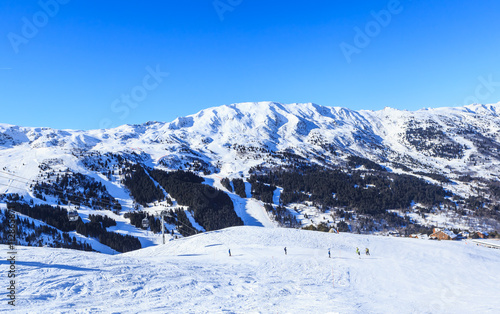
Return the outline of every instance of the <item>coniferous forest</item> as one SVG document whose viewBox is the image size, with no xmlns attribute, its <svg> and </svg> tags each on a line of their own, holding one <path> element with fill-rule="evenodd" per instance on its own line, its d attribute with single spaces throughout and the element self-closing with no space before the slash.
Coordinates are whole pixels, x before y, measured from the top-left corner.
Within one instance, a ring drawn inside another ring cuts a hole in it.
<svg viewBox="0 0 500 314">
<path fill-rule="evenodd" d="M 143 206 L 154 201 L 163 200 L 165 196 L 161 188 L 157 187 L 140 164 L 128 164 L 127 170 L 123 182 L 130 192 L 135 201 Z"/>
<path fill-rule="evenodd" d="M 276 186 L 270 185 L 262 182 L 255 179 L 255 177 L 251 177 L 249 181 L 251 184 L 251 192 L 253 197 L 266 203 L 273 203 L 273 197 Z"/>
<path fill-rule="evenodd" d="M 18 244 L 29 246 L 48 246 L 56 248 L 65 248 L 86 251 L 92 251 L 92 246 L 86 242 L 78 241 L 75 237 L 71 237 L 67 232 L 63 232 L 52 227 L 42 224 L 35 224 L 33 220 L 30 221 L 28 218 L 22 218 L 17 215 L 15 223 L 16 229 L 16 236 Z M 0 244 L 9 244 L 8 234 L 9 226 L 8 211 L 3 209 L 0 213 Z"/>
<path fill-rule="evenodd" d="M 43 195 L 50 195 L 58 198 L 58 204 L 62 204 L 66 205 L 70 203 L 77 205 L 83 205 L 97 209 L 105 209 L 114 210 L 118 212 L 122 209 L 119 202 L 111 196 L 104 185 L 100 182 L 92 178 L 79 173 L 56 173 L 52 171 L 46 174 L 45 181 L 36 182 L 33 187 L 34 196 L 43 200 L 47 198 Z"/>
<path fill-rule="evenodd" d="M 35 219 L 37 219 L 64 232 L 75 231 L 80 234 L 89 237 L 95 238 L 100 242 L 119 252 L 127 252 L 141 248 L 141 242 L 135 237 L 129 236 L 107 231 L 106 228 L 113 225 L 117 225 L 115 221 L 109 218 L 90 218 L 91 222 L 85 223 L 80 218 L 76 221 L 69 221 L 66 209 L 58 207 L 54 207 L 49 205 L 37 205 L 31 206 L 27 204 L 11 202 L 7 204 L 7 208 Z"/>
<path fill-rule="evenodd" d="M 452 195 L 439 186 L 434 185 L 414 176 L 390 174 L 384 171 L 380 172 L 330 170 L 308 167 L 299 171 L 273 170 L 267 173 L 252 174 L 249 180 L 252 184 L 252 191 L 268 201 L 272 196 L 272 190 L 274 186 L 279 186 L 284 189 L 280 197 L 280 202 L 284 205 L 309 201 L 317 205 L 325 207 L 346 207 L 352 209 L 361 214 L 375 215 L 384 213 L 388 209 L 397 209 L 408 208 L 414 201 L 430 207 L 448 202 L 444 197 Z"/>
<path fill-rule="evenodd" d="M 247 197 L 245 188 L 245 184 L 243 180 L 241 179 L 233 179 L 232 181 L 234 188 L 234 192 L 239 196 L 243 198 L 245 198 Z"/>
<path fill-rule="evenodd" d="M 231 185 L 231 181 L 227 178 L 222 178 L 220 181 L 223 186 L 228 190 L 231 192 L 233 192 L 233 187 Z"/>
<path fill-rule="evenodd" d="M 220 190 L 202 183 L 205 180 L 193 173 L 182 171 L 167 172 L 156 169 L 152 169 L 148 171 L 152 177 L 181 205 L 188 206 L 196 221 L 208 231 L 220 229 L 227 227 L 234 226 L 243 225 L 243 221 L 235 214 L 233 202 L 227 194 Z"/>
</svg>

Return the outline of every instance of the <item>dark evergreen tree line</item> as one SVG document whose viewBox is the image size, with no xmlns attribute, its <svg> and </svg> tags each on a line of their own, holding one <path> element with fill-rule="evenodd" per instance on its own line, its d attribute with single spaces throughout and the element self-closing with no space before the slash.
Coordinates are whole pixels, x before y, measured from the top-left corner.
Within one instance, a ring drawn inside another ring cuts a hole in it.
<svg viewBox="0 0 500 314">
<path fill-rule="evenodd" d="M 128 164 L 126 173 L 123 182 L 130 192 L 132 197 L 134 198 L 136 202 L 144 206 L 149 203 L 162 200 L 166 197 L 160 187 L 156 186 L 141 165 L 137 164 Z"/>
<path fill-rule="evenodd" d="M 435 173 L 417 172 L 415 172 L 415 174 L 422 175 L 433 179 L 443 183 L 447 183 L 451 182 L 451 180 L 445 176 L 441 174 Z"/>
<path fill-rule="evenodd" d="M 90 237 L 97 238 L 99 242 L 117 251 L 122 253 L 139 249 L 142 247 L 140 241 L 135 237 L 128 235 L 124 235 L 112 232 L 107 231 L 99 222 L 95 222 L 83 223 L 80 219 L 76 223 L 76 232 L 85 236 Z"/>
<path fill-rule="evenodd" d="M 271 185 L 260 182 L 256 180 L 250 180 L 251 185 L 251 189 L 252 195 L 253 197 L 266 203 L 273 203 L 273 198 L 276 187 Z M 251 177 L 254 178 L 256 177 Z"/>
<path fill-rule="evenodd" d="M 228 190 L 231 192 L 233 192 L 233 188 L 231 184 L 231 181 L 227 178 L 222 178 L 220 181 L 223 186 Z"/>
<path fill-rule="evenodd" d="M 111 220 L 102 218 L 99 222 L 97 217 L 92 221 L 88 223 L 84 223 L 80 217 L 74 222 L 70 222 L 67 216 L 67 211 L 63 208 L 46 205 L 39 205 L 31 206 L 27 204 L 17 203 L 7 203 L 7 208 L 28 216 L 32 218 L 40 220 L 64 232 L 75 231 L 80 234 L 87 236 L 98 238 L 99 242 L 108 246 L 119 252 L 125 252 L 141 248 L 140 241 L 135 237 L 127 235 L 123 235 L 112 232 L 108 232 L 101 222 L 107 221 L 104 224 L 109 224 L 113 222 Z"/>
<path fill-rule="evenodd" d="M 339 170 L 331 170 L 312 168 L 305 168 L 300 171 L 274 171 L 264 174 L 253 174 L 249 181 L 265 183 L 274 186 L 279 186 L 284 189 L 280 200 L 282 204 L 289 204 L 295 202 L 311 201 L 316 205 L 326 208 L 337 207 L 347 207 L 355 210 L 359 213 L 373 215 L 384 213 L 388 209 L 408 208 L 413 200 L 429 207 L 436 206 L 445 202 L 445 196 L 450 196 L 442 187 L 430 184 L 423 180 L 409 175 L 397 175 L 384 172 L 368 172 L 354 171 L 349 173 Z"/>
<path fill-rule="evenodd" d="M 265 202 L 264 207 L 269 214 L 271 214 L 275 221 L 279 222 L 281 226 L 286 227 L 292 228 L 296 228 L 300 227 L 301 224 L 296 220 L 295 216 L 288 212 L 288 211 L 285 207 L 281 206 L 273 206 L 272 204 L 266 203 Z"/>
<path fill-rule="evenodd" d="M 120 203 L 109 194 L 106 188 L 101 182 L 97 181 L 92 178 L 79 173 L 65 173 L 61 175 L 53 173 L 51 174 L 47 174 L 47 179 L 55 176 L 55 180 L 51 183 L 45 182 L 36 182 L 33 187 L 33 191 L 36 197 L 40 199 L 45 200 L 44 194 L 54 196 L 58 198 L 60 204 L 66 205 L 70 202 L 79 206 L 84 205 L 96 209 L 106 209 L 118 211 L 122 209 Z"/>
<path fill-rule="evenodd" d="M 23 219 L 16 215 L 16 237 L 17 241 L 16 245 L 37 246 L 42 246 L 47 245 L 56 248 L 66 248 L 85 251 L 92 251 L 92 247 L 85 242 L 77 241 L 75 237 L 71 238 L 68 233 L 62 233 L 62 237 L 60 231 L 44 224 L 38 226 L 32 221 L 30 222 L 27 217 Z M 9 242 L 7 230 L 9 230 L 9 224 L 10 220 L 7 216 L 7 210 L 2 210 L 0 213 L 1 218 L 0 221 L 0 243 L 4 244 L 8 244 Z M 45 241 L 49 239 L 49 244 Z"/>
<path fill-rule="evenodd" d="M 184 236 L 188 236 L 196 234 L 197 232 L 194 227 L 193 227 L 186 214 L 183 209 L 175 209 L 175 214 L 177 218 L 177 228 L 178 232 Z"/>
<path fill-rule="evenodd" d="M 371 169 L 379 171 L 386 171 L 386 169 L 380 165 L 368 159 L 362 157 L 351 155 L 348 158 L 348 163 L 349 167 L 354 168 L 360 166 L 365 166 L 366 169 Z"/>
<path fill-rule="evenodd" d="M 247 197 L 246 192 L 244 180 L 236 178 L 232 180 L 234 188 L 235 193 L 242 198 L 246 198 Z"/>
<path fill-rule="evenodd" d="M 37 205 L 31 206 L 27 204 L 20 203 L 14 202 L 7 203 L 7 208 L 17 212 L 35 219 L 40 220 L 64 232 L 74 231 L 76 228 L 76 222 L 70 222 L 67 215 L 67 210 L 58 206 L 54 207 L 49 205 Z"/>
<path fill-rule="evenodd" d="M 105 228 L 117 225 L 115 220 L 107 216 L 99 215 L 94 215 L 90 214 L 89 217 L 90 222 L 99 223 Z"/>
<path fill-rule="evenodd" d="M 228 195 L 222 191 L 202 183 L 204 179 L 192 173 L 181 171 L 176 171 L 168 173 L 164 171 L 156 169 L 149 170 L 151 176 L 181 205 L 188 206 L 196 221 L 208 231 L 220 229 L 232 226 L 242 225 L 243 223 L 240 218 L 236 215 L 232 201 Z"/>
</svg>

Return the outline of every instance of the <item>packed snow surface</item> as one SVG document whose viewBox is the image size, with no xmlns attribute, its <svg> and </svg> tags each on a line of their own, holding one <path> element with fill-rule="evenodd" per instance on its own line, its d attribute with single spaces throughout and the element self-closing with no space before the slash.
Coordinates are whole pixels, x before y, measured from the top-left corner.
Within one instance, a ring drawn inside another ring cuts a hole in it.
<svg viewBox="0 0 500 314">
<path fill-rule="evenodd" d="M 342 313 L 498 313 L 500 302 L 498 295 L 500 272 L 500 250 L 484 248 L 469 242 L 439 241 L 314 232 L 303 230 L 244 226 L 209 232 L 124 254 L 111 255 L 62 249 L 17 247 L 16 279 L 17 299 L 15 308 L 8 305 L 4 291 L 0 311 L 9 310 L 16 313 L 72 313 L 76 312 L 117 313 Z M 2 256 L 7 257 L 7 246 L 1 245 L 0 249 Z M 7 260 L 2 258 L 2 269 L 7 270 Z M 370 250 L 370 256 L 363 254 L 367 246 Z M 360 258 L 355 252 L 357 246 L 361 252 Z"/>
</svg>

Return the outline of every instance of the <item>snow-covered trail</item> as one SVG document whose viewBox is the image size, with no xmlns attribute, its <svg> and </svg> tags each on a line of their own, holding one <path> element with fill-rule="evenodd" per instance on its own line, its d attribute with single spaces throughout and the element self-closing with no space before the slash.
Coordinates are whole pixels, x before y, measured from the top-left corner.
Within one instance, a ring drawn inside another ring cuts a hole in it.
<svg viewBox="0 0 500 314">
<path fill-rule="evenodd" d="M 247 198 L 242 198 L 233 192 L 229 191 L 221 184 L 220 179 L 223 179 L 218 175 L 212 175 L 213 178 L 207 177 L 204 183 L 219 189 L 225 191 L 231 199 L 233 203 L 235 212 L 242 220 L 245 226 L 252 226 L 273 228 L 278 225 L 271 219 L 267 213 L 261 201 L 251 198 L 251 184 L 245 181 L 245 186 Z"/>
<path fill-rule="evenodd" d="M 274 204 L 278 206 L 280 205 L 280 197 L 283 190 L 283 188 L 277 187 L 273 193 L 273 204 Z"/>
<path fill-rule="evenodd" d="M 18 247 L 16 286 L 18 290 L 18 302 L 15 309 L 18 313 L 104 312 L 137 313 L 218 313 L 279 312 L 304 313 L 313 312 L 366 313 L 494 313 L 500 306 L 500 300 L 497 295 L 500 270 L 500 251 L 460 242 L 441 242 L 344 234 L 332 234 L 291 229 L 250 227 L 234 227 L 177 240 L 161 245 L 115 256 L 61 249 Z M 369 247 L 373 255 L 359 258 L 354 252 L 356 247 Z M 0 311 L 11 309 L 4 300 L 0 306 Z M 7 246 L 0 246 L 0 253 L 7 257 Z M 3 259 L 0 263 L 5 270 L 7 261 Z M 328 258 L 327 249 L 331 248 L 332 258 Z M 232 250 L 232 257 L 228 257 L 228 249 Z M 289 255 L 283 254 L 285 245 Z"/>
<path fill-rule="evenodd" d="M 243 223 L 247 226 L 256 226 L 261 227 L 274 228 L 276 225 L 268 215 L 263 205 L 260 201 L 253 199 L 248 198 L 244 199 L 235 194 L 228 194 L 233 202 L 235 211 L 238 216 L 242 219 Z"/>
</svg>

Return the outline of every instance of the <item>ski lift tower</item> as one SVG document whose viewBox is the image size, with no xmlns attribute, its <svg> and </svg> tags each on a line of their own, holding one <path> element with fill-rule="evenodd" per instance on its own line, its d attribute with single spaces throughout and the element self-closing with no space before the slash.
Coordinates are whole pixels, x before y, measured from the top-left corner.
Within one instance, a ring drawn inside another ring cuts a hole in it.
<svg viewBox="0 0 500 314">
<path fill-rule="evenodd" d="M 165 225 L 164 216 L 171 217 L 169 212 L 167 211 L 169 210 L 163 210 L 156 214 L 156 216 L 161 216 L 161 224 L 162 234 L 163 244 L 165 244 L 165 228 L 164 223 Z"/>
</svg>

